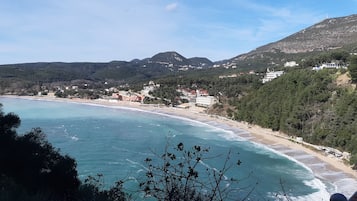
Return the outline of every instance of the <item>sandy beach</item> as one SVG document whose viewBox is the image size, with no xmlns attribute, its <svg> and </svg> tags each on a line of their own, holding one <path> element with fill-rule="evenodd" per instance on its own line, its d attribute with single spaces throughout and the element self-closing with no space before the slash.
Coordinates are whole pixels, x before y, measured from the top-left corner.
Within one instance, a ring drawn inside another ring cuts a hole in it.
<svg viewBox="0 0 357 201">
<path fill-rule="evenodd" d="M 217 116 L 206 114 L 203 108 L 196 107 L 192 107 L 189 109 L 185 109 L 153 105 L 146 105 L 135 102 L 99 100 L 69 99 L 55 98 L 56 97 L 46 96 L 41 97 L 39 96 L 30 97 L 8 96 L 12 98 L 19 98 L 34 99 L 52 101 L 71 102 L 87 104 L 92 104 L 115 107 L 128 107 L 148 111 L 182 117 L 206 123 L 214 122 L 214 125 L 221 126 L 231 131 L 242 130 L 247 132 L 239 132 L 241 137 L 256 143 L 264 145 L 271 149 L 294 159 L 299 163 L 303 164 L 311 170 L 317 178 L 333 183 L 336 187 L 336 192 L 340 192 L 348 196 L 352 195 L 357 189 L 357 171 L 354 170 L 340 159 L 333 157 L 306 145 L 293 141 L 290 137 L 283 133 L 278 132 L 274 132 L 269 129 L 262 128 L 256 125 L 250 125 L 244 122 L 239 122 Z"/>
</svg>

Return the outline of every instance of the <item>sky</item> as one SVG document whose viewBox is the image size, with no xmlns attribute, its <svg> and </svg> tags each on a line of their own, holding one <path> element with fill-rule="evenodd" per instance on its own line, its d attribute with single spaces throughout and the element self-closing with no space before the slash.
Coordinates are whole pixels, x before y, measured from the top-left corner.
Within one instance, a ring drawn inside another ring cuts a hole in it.
<svg viewBox="0 0 357 201">
<path fill-rule="evenodd" d="M 357 0 L 0 0 L 0 64 L 6 64 L 36 62 L 107 62 L 115 60 L 129 61 L 135 59 L 142 59 L 150 57 L 160 52 L 175 51 L 188 58 L 195 57 L 206 57 L 213 61 L 229 59 L 252 50 L 260 46 L 277 41 L 323 20 L 327 18 L 346 16 L 357 13 Z"/>
</svg>

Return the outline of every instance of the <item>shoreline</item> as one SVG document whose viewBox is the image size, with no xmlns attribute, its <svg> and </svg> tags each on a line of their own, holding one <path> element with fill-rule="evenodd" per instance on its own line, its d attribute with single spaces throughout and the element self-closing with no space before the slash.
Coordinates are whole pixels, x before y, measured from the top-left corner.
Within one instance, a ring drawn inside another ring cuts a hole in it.
<svg viewBox="0 0 357 201">
<path fill-rule="evenodd" d="M 113 102 L 106 100 L 99 100 L 75 99 L 59 98 L 48 96 L 2 96 L 2 97 L 49 101 L 55 101 L 73 103 L 98 105 L 99 106 L 119 107 L 135 109 L 186 118 L 208 124 L 211 122 L 215 123 L 217 127 L 223 126 L 225 130 L 230 130 L 236 135 L 254 143 L 261 144 L 277 152 L 295 160 L 311 170 L 314 176 L 320 180 L 329 182 L 333 184 L 336 192 L 340 192 L 348 196 L 352 195 L 357 189 L 346 190 L 341 186 L 338 185 L 345 185 L 345 187 L 352 187 L 357 186 L 357 172 L 340 160 L 334 157 L 330 157 L 322 152 L 306 147 L 307 146 L 293 141 L 288 136 L 282 133 L 273 131 L 261 127 L 256 125 L 250 125 L 246 123 L 232 120 L 219 116 L 203 113 L 203 109 L 201 108 L 184 109 L 153 105 L 145 105 L 135 102 L 131 102 L 121 101 Z M 233 131 L 240 130 L 248 132 L 244 136 L 240 136 Z M 351 180 L 342 184 L 342 180 Z"/>
</svg>

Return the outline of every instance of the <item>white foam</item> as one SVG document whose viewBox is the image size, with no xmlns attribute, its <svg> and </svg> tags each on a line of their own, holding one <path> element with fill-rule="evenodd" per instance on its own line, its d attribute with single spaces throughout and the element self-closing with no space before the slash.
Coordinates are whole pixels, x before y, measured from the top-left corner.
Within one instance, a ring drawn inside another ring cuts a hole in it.
<svg viewBox="0 0 357 201">
<path fill-rule="evenodd" d="M 333 184 L 335 187 L 335 192 L 339 192 L 345 195 L 347 196 L 345 197 L 349 197 L 353 195 L 353 193 L 357 191 L 357 180 L 356 180 L 353 178 L 341 178 L 341 179 L 333 183 Z"/>
<path fill-rule="evenodd" d="M 141 163 L 133 161 L 129 159 L 126 159 L 126 161 L 127 161 L 132 164 L 132 165 L 141 167 L 147 171 L 148 169 L 148 168 L 141 164 Z"/>
<path fill-rule="evenodd" d="M 318 191 L 309 195 L 300 197 L 301 200 L 328 200 L 330 196 L 330 194 L 327 190 L 327 186 L 320 180 L 316 178 L 310 181 L 304 181 L 304 182 L 306 185 L 312 187 L 310 188 L 318 189 Z"/>
<path fill-rule="evenodd" d="M 218 135 L 226 140 L 231 141 L 247 141 L 247 139 L 239 136 L 235 133 L 231 131 L 227 131 L 221 134 Z"/>
<path fill-rule="evenodd" d="M 71 136 L 70 138 L 74 141 L 78 141 L 79 139 L 79 138 L 75 136 Z"/>
<path fill-rule="evenodd" d="M 107 163 L 110 165 L 119 165 L 120 163 L 116 161 L 112 162 L 111 161 Z"/>
</svg>

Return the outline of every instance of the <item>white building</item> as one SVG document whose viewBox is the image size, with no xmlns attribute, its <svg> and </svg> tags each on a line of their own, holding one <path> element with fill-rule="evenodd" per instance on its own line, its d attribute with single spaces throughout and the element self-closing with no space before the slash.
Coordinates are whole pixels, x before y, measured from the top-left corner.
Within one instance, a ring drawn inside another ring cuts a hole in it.
<svg viewBox="0 0 357 201">
<path fill-rule="evenodd" d="M 284 74 L 284 71 L 274 71 L 270 72 L 268 69 L 268 71 L 264 77 L 262 81 L 264 83 L 268 82 Z"/>
<path fill-rule="evenodd" d="M 153 91 L 158 88 L 160 88 L 160 84 L 156 84 L 152 81 L 150 81 L 148 85 L 144 85 L 143 88 L 143 90 L 141 90 L 141 93 L 145 95 L 149 95 L 149 92 Z"/>
<path fill-rule="evenodd" d="M 295 62 L 297 61 L 288 61 L 290 62 L 286 62 L 284 65 L 284 67 L 295 67 L 300 65 Z"/>
<path fill-rule="evenodd" d="M 311 69 L 316 71 L 321 70 L 326 68 L 327 69 L 339 69 L 341 68 L 346 69 L 347 67 L 345 65 L 333 62 L 329 63 L 325 63 L 320 66 L 316 66 Z"/>
<path fill-rule="evenodd" d="M 217 99 L 213 96 L 198 96 L 196 99 L 196 105 L 198 106 L 205 107 L 209 107 L 216 103 L 217 103 Z"/>
</svg>

